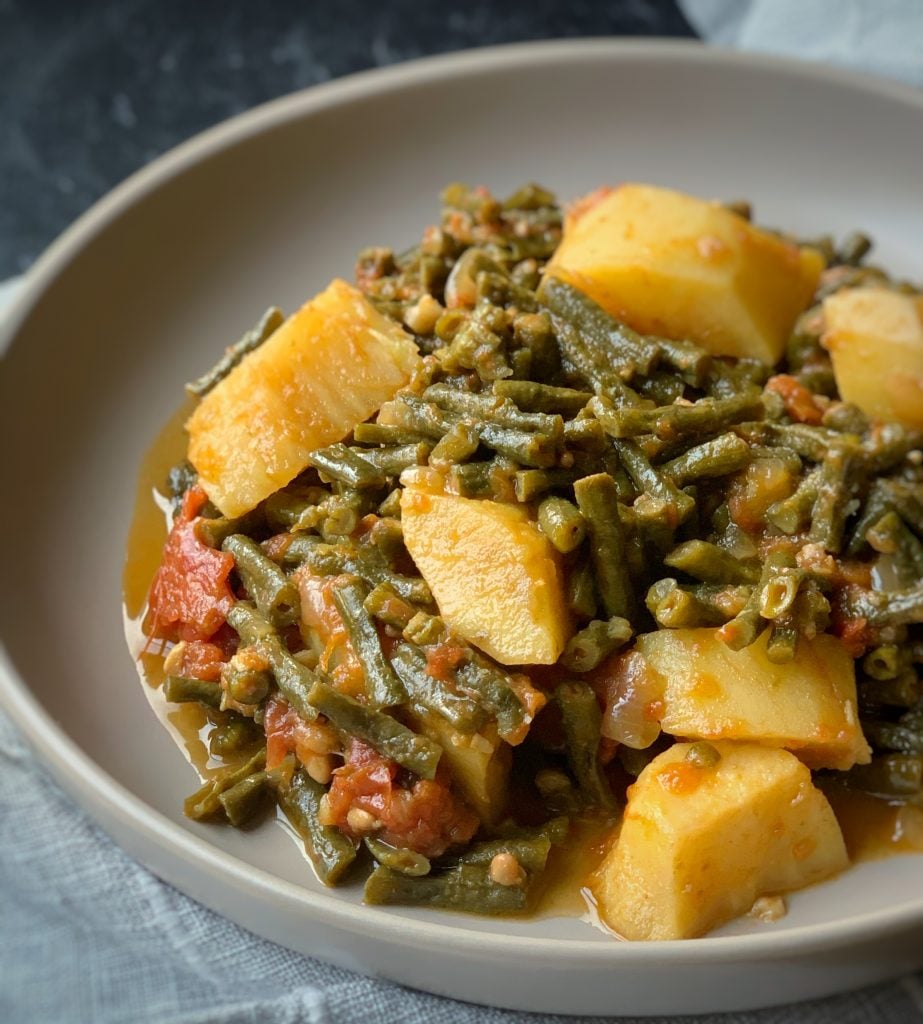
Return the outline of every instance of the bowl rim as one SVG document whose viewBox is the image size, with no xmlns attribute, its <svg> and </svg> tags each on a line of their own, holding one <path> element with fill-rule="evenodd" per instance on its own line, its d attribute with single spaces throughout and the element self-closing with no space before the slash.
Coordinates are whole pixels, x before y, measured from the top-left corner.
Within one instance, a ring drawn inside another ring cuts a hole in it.
<svg viewBox="0 0 923 1024">
<path fill-rule="evenodd" d="M 583 968 L 635 965 L 733 963 L 759 955 L 773 959 L 838 948 L 907 928 L 923 921 L 923 896 L 898 906 L 849 916 L 831 922 L 753 934 L 641 943 L 526 936 L 395 916 L 300 887 L 219 849 L 155 810 L 102 769 L 43 709 L 0 643 L 0 703 L 56 777 L 84 808 L 99 801 L 107 814 L 152 845 L 219 874 L 256 899 L 284 900 L 303 909 L 314 921 L 404 947 L 423 942 L 460 953 L 507 954 L 511 944 L 532 958 L 563 959 Z M 732 70 L 758 69 L 784 77 L 834 84 L 877 95 L 919 111 L 923 126 L 923 90 L 848 70 L 781 57 L 711 48 L 693 40 L 599 38 L 505 44 L 428 57 L 392 66 L 366 70 L 270 100 L 197 134 L 131 175 L 87 210 L 47 248 L 25 275 L 21 289 L 0 323 L 0 352 L 6 352 L 29 315 L 60 273 L 80 256 L 82 249 L 133 205 L 202 160 L 268 130 L 377 94 L 414 87 L 436 78 L 461 78 L 496 71 L 591 59 L 644 62 L 662 60 L 691 65 L 713 64 Z"/>
</svg>

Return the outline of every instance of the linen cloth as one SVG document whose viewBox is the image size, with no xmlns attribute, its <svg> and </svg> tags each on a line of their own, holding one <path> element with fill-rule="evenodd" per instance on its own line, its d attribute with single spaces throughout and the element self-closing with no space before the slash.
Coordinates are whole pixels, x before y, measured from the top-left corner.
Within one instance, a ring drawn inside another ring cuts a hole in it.
<svg viewBox="0 0 923 1024">
<path fill-rule="evenodd" d="M 369 979 L 300 955 L 260 939 L 201 906 L 159 880 L 121 851 L 53 782 L 7 717 L 0 711 L 0 1023 L 5 1024 L 246 1024 L 347 1024 L 359 1020 L 375 1024 L 553 1024 L 578 1018 L 513 1012 L 475 1006 Z M 694 26 L 709 40 L 744 49 L 793 54 L 893 75 L 923 86 L 923 0 L 751 0 L 682 0 L 681 5 Z M 895 1024 L 923 1022 L 923 974 L 829 999 L 749 1013 L 669 1018 L 675 1024 Z M 15 291 L 15 282 L 0 283 L 0 313 Z"/>
</svg>

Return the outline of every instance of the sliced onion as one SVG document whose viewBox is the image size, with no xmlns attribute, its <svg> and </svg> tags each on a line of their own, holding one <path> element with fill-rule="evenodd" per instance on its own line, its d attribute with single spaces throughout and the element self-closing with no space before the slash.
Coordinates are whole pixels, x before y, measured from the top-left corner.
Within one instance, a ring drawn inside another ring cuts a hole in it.
<svg viewBox="0 0 923 1024">
<path fill-rule="evenodd" d="M 607 681 L 606 705 L 600 730 L 604 736 L 634 749 L 645 749 L 654 743 L 661 731 L 659 720 L 662 710 L 664 691 L 663 680 L 648 664 L 638 651 L 630 651 L 620 656 L 614 664 L 614 672 Z"/>
</svg>

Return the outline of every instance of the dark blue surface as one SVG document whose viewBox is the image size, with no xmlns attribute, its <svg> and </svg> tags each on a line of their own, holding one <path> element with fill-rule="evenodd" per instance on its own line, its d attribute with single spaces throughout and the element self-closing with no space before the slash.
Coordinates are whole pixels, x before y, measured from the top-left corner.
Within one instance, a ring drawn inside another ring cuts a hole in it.
<svg viewBox="0 0 923 1024">
<path fill-rule="evenodd" d="M 26 269 L 47 244 L 98 197 L 140 166 L 198 131 L 265 100 L 360 69 L 476 46 L 545 38 L 610 35 L 692 36 L 692 31 L 672 0 L 446 0 L 332 0 L 328 2 L 175 0 L 0 0 L 0 279 Z"/>
</svg>

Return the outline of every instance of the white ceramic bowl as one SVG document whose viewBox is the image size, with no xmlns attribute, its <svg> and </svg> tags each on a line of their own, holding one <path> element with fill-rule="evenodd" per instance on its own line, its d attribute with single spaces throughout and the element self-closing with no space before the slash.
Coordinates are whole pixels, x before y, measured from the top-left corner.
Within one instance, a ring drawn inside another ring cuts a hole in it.
<svg viewBox="0 0 923 1024">
<path fill-rule="evenodd" d="M 680 43 L 595 41 L 540 44 L 472 52 L 360 75 L 270 103 L 184 144 L 125 183 L 81 219 L 39 260 L 5 328 L 13 340 L 0 375 L 2 594 L 2 701 L 63 785 L 133 855 L 185 892 L 261 935 L 343 966 L 465 999 L 516 1008 L 584 1014 L 702 1012 L 790 1001 L 867 983 L 923 963 L 923 856 L 868 863 L 792 899 L 789 916 L 774 925 L 739 923 L 714 936 L 685 943 L 616 943 L 575 918 L 499 921 L 361 906 L 356 891 L 322 891 L 294 845 L 273 826 L 248 834 L 184 821 L 180 805 L 195 779 L 144 698 L 122 636 L 120 578 L 140 459 L 191 378 L 269 302 L 292 309 L 336 274 L 349 276 L 357 249 L 371 243 L 407 245 L 434 216 L 438 189 L 451 180 L 485 183 L 501 193 L 528 178 L 544 182 L 566 197 L 621 178 L 663 183 L 708 196 L 753 198 L 761 220 L 811 233 L 865 228 L 879 240 L 878 257 L 897 272 L 923 276 L 923 95 L 894 85 L 776 60 L 730 55 Z"/>
</svg>

